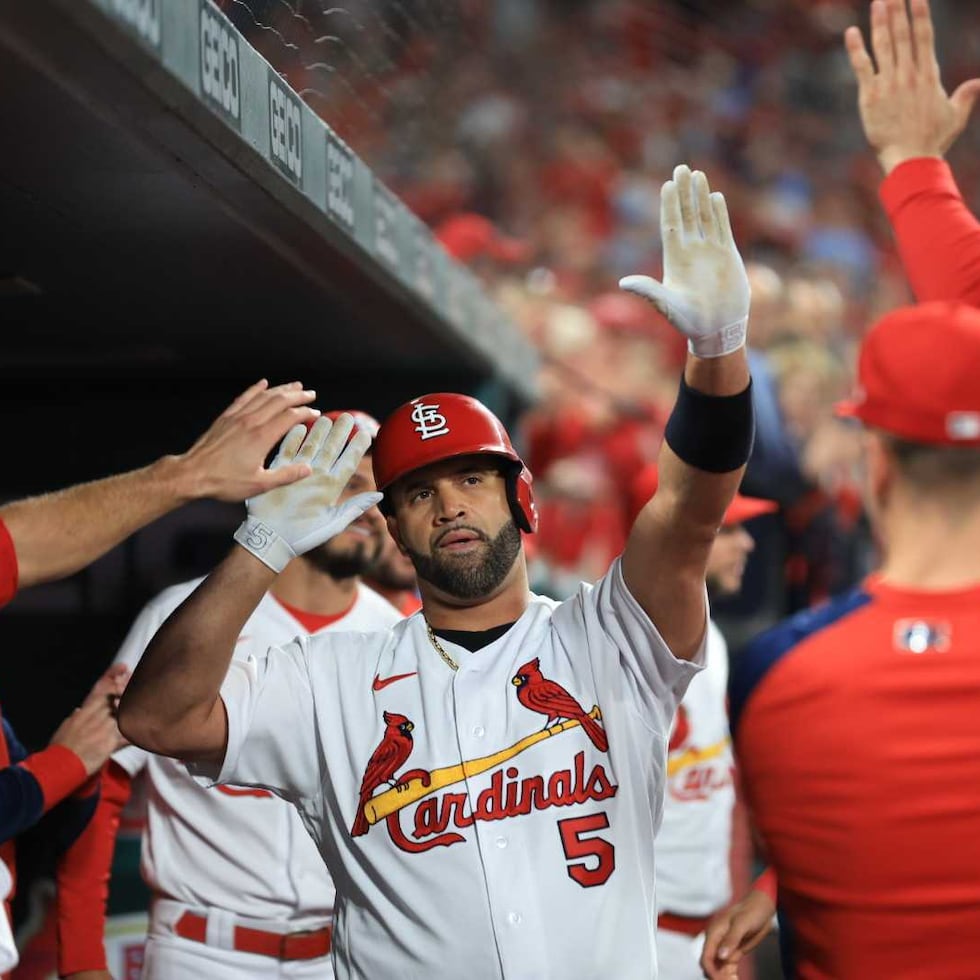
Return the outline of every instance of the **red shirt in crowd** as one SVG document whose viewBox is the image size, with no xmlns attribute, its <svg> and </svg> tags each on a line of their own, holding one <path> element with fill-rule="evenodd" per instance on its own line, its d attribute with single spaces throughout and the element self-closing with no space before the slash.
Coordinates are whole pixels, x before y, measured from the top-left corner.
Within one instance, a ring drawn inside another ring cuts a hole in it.
<svg viewBox="0 0 980 980">
<path fill-rule="evenodd" d="M 980 587 L 954 592 L 913 591 L 892 587 L 872 578 L 866 585 L 818 609 L 803 613 L 759 637 L 732 663 L 731 706 L 733 732 L 747 801 L 778 877 L 786 973 L 800 980 L 867 980 L 873 978 L 975 980 L 980 962 L 980 729 Z"/>
<path fill-rule="evenodd" d="M 965 204 L 947 163 L 939 158 L 919 158 L 907 161 L 894 169 L 880 186 L 880 197 L 896 234 L 899 251 L 908 277 L 919 302 L 959 300 L 980 307 L 980 224 Z"/>
</svg>

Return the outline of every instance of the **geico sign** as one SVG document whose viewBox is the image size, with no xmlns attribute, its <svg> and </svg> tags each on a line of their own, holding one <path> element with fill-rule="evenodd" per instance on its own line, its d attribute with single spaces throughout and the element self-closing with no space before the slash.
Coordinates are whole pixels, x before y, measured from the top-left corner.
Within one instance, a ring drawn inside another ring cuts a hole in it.
<svg viewBox="0 0 980 980">
<path fill-rule="evenodd" d="M 374 197 L 374 214 L 375 252 L 394 268 L 399 267 L 399 254 L 395 239 L 395 223 L 397 215 L 397 207 L 389 192 L 382 186 L 376 182 Z"/>
<path fill-rule="evenodd" d="M 225 26 L 219 18 L 202 2 L 200 14 L 202 87 L 204 95 L 236 121 L 240 118 L 239 48 L 237 38 L 232 30 Z"/>
<path fill-rule="evenodd" d="M 269 80 L 270 146 L 272 158 L 298 183 L 302 176 L 302 131 L 300 107 L 274 79 Z"/>
<path fill-rule="evenodd" d="M 340 223 L 353 230 L 355 223 L 353 199 L 354 163 L 352 153 L 328 137 L 327 146 L 327 200 L 329 213 Z"/>
</svg>

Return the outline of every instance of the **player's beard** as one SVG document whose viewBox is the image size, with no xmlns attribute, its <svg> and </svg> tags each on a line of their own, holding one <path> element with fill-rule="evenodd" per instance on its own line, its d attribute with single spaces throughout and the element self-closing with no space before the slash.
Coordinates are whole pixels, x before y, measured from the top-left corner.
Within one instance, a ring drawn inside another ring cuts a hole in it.
<svg viewBox="0 0 980 980">
<path fill-rule="evenodd" d="M 383 546 L 379 536 L 341 550 L 331 540 L 301 556 L 320 571 L 337 580 L 350 578 L 369 574 L 381 556 Z"/>
<path fill-rule="evenodd" d="M 490 538 L 475 528 L 466 528 L 481 535 L 481 539 L 486 542 L 487 548 L 480 551 L 462 554 L 438 550 L 431 556 L 407 549 L 419 577 L 454 598 L 465 600 L 479 599 L 492 593 L 500 586 L 513 566 L 521 547 L 521 532 L 511 518 L 494 537 Z"/>
</svg>

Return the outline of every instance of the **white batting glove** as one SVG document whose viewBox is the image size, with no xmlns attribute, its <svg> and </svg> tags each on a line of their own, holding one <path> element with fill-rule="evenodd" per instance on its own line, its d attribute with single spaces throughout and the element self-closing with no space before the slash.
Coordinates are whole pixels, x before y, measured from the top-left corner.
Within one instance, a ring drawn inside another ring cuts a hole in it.
<svg viewBox="0 0 980 980">
<path fill-rule="evenodd" d="M 661 196 L 661 231 L 663 240 L 664 272 L 662 283 L 648 276 L 632 275 L 619 280 L 620 287 L 648 299 L 688 340 L 690 353 L 703 358 L 719 357 L 737 350 L 745 344 L 750 301 L 750 289 L 744 266 L 733 237 L 725 199 L 720 192 L 711 193 L 706 176 L 700 170 L 692 173 L 686 165 L 679 165 L 674 172 L 673 179 L 664 184 Z"/>
<path fill-rule="evenodd" d="M 340 497 L 370 444 L 370 436 L 361 429 L 347 444 L 355 424 L 349 415 L 343 414 L 334 422 L 322 416 L 308 433 L 303 425 L 294 426 L 285 437 L 271 468 L 297 463 L 310 465 L 313 473 L 297 482 L 270 490 L 246 501 L 248 516 L 233 536 L 236 541 L 278 574 L 294 558 L 318 546 L 338 534 L 362 514 L 380 501 L 382 493 L 366 492 L 338 503 Z"/>
</svg>

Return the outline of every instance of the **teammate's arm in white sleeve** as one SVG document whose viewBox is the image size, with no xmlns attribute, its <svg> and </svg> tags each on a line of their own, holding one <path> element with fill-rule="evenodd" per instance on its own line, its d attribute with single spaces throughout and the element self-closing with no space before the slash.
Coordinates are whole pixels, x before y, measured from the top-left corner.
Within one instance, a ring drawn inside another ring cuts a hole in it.
<svg viewBox="0 0 980 980">
<path fill-rule="evenodd" d="M 661 226 L 664 243 L 664 283 L 640 276 L 626 277 L 620 285 L 651 300 L 679 331 L 688 337 L 690 350 L 683 377 L 694 396 L 736 396 L 745 393 L 751 380 L 744 346 L 749 303 L 748 280 L 732 234 L 724 198 L 711 193 L 704 175 L 680 166 L 661 191 Z M 643 608 L 674 655 L 685 660 L 697 655 L 706 629 L 705 574 L 708 554 L 724 513 L 741 480 L 745 465 L 714 473 L 687 463 L 669 446 L 670 426 L 659 457 L 659 488 L 634 522 L 623 557 L 623 573 L 627 587 Z M 675 442 L 679 449 L 682 436 L 690 444 L 691 425 Z M 702 431 L 707 416 L 699 418 Z"/>
</svg>

